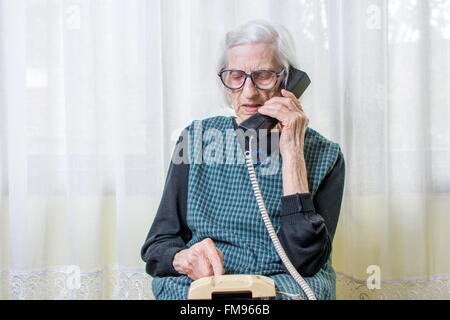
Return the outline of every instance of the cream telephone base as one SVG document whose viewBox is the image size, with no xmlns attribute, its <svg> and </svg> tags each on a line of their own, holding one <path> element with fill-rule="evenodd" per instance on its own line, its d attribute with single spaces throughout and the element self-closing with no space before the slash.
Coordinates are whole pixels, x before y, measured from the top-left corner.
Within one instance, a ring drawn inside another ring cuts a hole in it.
<svg viewBox="0 0 450 320">
<path fill-rule="evenodd" d="M 212 276 L 199 279 L 193 282 L 190 287 L 188 295 L 188 299 L 193 300 L 206 300 L 229 299 L 244 299 L 262 300 L 275 299 L 276 297 L 275 285 L 273 280 L 269 277 L 258 275 L 239 275 L 229 274 L 231 275 Z"/>
</svg>

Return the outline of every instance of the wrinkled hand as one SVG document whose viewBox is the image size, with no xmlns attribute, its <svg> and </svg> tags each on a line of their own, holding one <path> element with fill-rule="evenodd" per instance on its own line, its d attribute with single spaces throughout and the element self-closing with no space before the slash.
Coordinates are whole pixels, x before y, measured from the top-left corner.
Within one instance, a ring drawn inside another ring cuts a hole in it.
<svg viewBox="0 0 450 320">
<path fill-rule="evenodd" d="M 304 112 L 300 103 L 293 93 L 283 89 L 281 90 L 282 97 L 274 97 L 267 101 L 263 106 L 258 109 L 259 113 L 270 116 L 279 120 L 281 126 L 280 149 L 281 156 L 290 155 L 302 155 L 303 153 L 305 133 L 309 123 L 309 119 Z"/>
<path fill-rule="evenodd" d="M 223 267 L 224 254 L 218 249 L 210 238 L 207 238 L 187 249 L 185 249 L 179 252 L 174 256 L 173 265 L 176 271 L 187 276 L 193 280 L 196 280 L 204 277 L 216 275 L 224 275 L 224 265 Z"/>
</svg>

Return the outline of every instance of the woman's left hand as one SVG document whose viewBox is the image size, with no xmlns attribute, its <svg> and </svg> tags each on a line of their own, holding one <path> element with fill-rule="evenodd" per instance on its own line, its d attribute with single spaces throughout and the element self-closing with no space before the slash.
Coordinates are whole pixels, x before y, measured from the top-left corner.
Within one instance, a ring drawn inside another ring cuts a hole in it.
<svg viewBox="0 0 450 320">
<path fill-rule="evenodd" d="M 282 157 L 291 157 L 296 158 L 303 155 L 305 133 L 309 123 L 309 119 L 304 112 L 300 103 L 294 94 L 284 89 L 281 90 L 282 97 L 274 97 L 267 101 L 263 106 L 258 109 L 258 112 L 264 115 L 270 116 L 279 120 L 281 126 L 280 151 Z"/>
</svg>

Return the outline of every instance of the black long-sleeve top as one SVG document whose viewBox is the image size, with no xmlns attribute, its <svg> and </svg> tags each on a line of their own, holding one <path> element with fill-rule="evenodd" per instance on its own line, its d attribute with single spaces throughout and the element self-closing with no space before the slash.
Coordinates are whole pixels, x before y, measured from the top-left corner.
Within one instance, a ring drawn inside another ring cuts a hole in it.
<svg viewBox="0 0 450 320">
<path fill-rule="evenodd" d="M 309 194 L 296 194 L 282 197 L 281 223 L 278 235 L 282 245 L 291 261 L 302 276 L 312 276 L 323 267 L 331 252 L 331 247 L 339 217 L 343 194 L 345 175 L 345 164 L 343 156 L 340 151 L 337 161 L 332 169 L 320 184 L 314 197 Z M 146 272 L 152 276 L 181 276 L 172 265 L 174 255 L 178 252 L 187 248 L 187 244 L 192 236 L 186 222 L 188 189 L 189 164 L 175 164 L 171 162 L 168 172 L 161 201 L 154 220 L 146 239 L 141 249 L 141 256 L 146 264 Z M 233 124 L 236 130 L 238 125 L 233 120 Z M 182 136 L 177 143 L 182 142 Z"/>
</svg>

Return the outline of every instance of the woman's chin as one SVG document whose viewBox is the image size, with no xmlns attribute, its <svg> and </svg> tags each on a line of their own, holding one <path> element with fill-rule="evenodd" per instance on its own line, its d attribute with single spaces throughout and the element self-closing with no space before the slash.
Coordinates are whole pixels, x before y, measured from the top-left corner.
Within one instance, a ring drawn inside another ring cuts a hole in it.
<svg viewBox="0 0 450 320">
<path fill-rule="evenodd" d="M 241 122 L 245 121 L 254 115 L 258 113 L 257 111 L 253 112 L 247 112 L 238 114 L 238 118 L 239 118 Z"/>
</svg>

